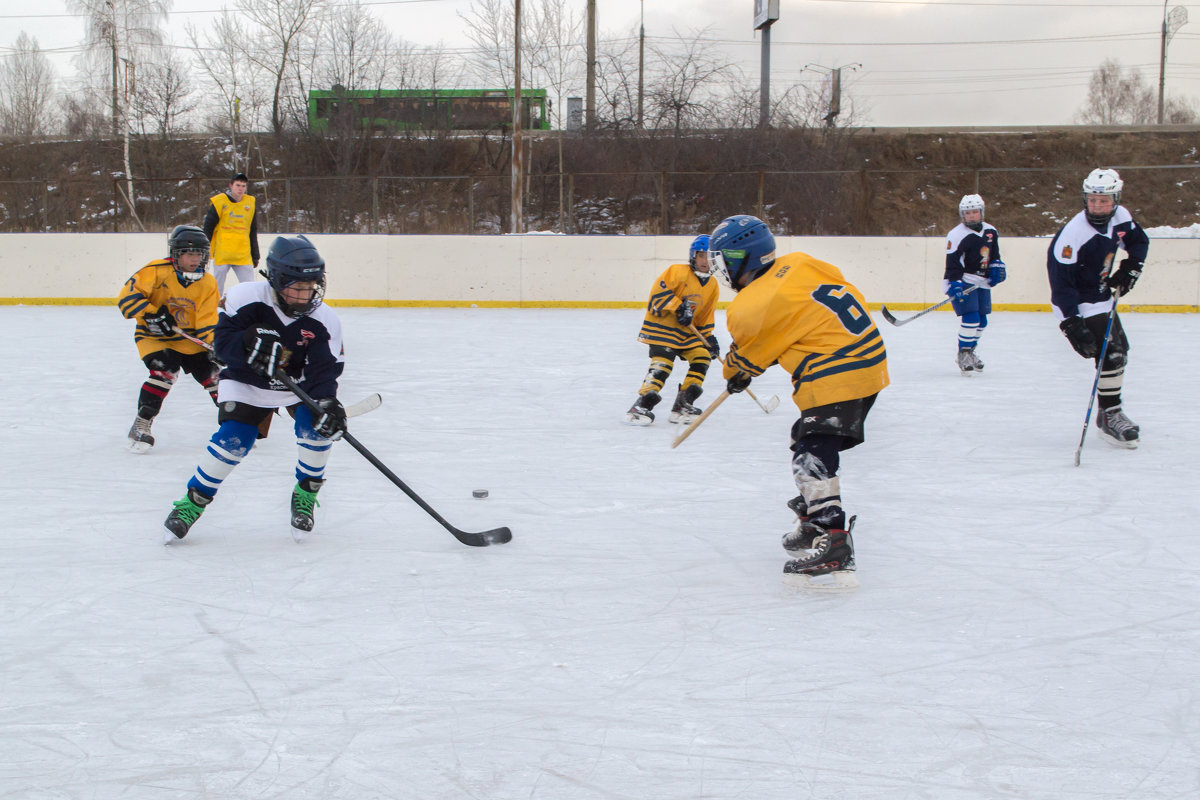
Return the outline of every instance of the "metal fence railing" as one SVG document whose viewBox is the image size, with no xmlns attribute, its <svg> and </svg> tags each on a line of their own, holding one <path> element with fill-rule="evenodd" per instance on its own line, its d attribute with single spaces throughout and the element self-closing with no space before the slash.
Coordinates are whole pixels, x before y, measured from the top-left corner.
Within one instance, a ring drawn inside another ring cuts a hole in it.
<svg viewBox="0 0 1200 800">
<path fill-rule="evenodd" d="M 956 218 L 960 195 L 980 192 L 987 202 L 987 219 L 1007 236 L 1048 236 L 1081 207 L 1080 186 L 1086 170 L 1050 168 L 699 172 L 570 172 L 527 175 L 523 189 L 524 230 L 587 234 L 691 234 L 712 229 L 726 215 L 751 212 L 767 220 L 777 233 L 796 235 L 933 235 L 949 229 Z M 256 180 L 250 191 L 257 197 L 260 230 L 272 232 L 438 234 L 506 233 L 510 218 L 510 176 L 285 177 Z M 133 180 L 136 215 L 130 213 L 123 179 L 97 177 L 60 180 L 0 180 L 0 232 L 166 231 L 180 223 L 200 224 L 211 196 L 225 188 L 224 181 L 207 178 L 162 178 Z M 1145 226 L 1200 223 L 1200 165 L 1118 167 L 1126 183 L 1124 203 Z"/>
</svg>

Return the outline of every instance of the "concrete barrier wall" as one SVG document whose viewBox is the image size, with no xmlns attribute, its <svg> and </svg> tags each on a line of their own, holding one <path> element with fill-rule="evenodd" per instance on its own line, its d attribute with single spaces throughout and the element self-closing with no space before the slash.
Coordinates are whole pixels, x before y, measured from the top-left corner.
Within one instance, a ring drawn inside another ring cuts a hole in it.
<svg viewBox="0 0 1200 800">
<path fill-rule="evenodd" d="M 531 234 L 512 236 L 311 235 L 328 264 L 328 300 L 337 305 L 429 305 L 635 307 L 645 303 L 652 281 L 667 265 L 685 260 L 690 236 L 568 236 Z M 137 268 L 166 253 L 166 234 L 0 234 L 0 304 L 29 303 L 91 304 L 111 302 L 124 282 Z M 839 266 L 875 307 L 884 302 L 897 309 L 924 307 L 940 300 L 945 241 L 942 237 L 779 237 L 778 252 L 801 250 Z M 1200 309 L 1200 239 L 1154 239 L 1144 276 L 1130 299 L 1144 310 L 1193 311 Z M 993 301 L 998 309 L 1032 310 L 1049 308 L 1045 269 L 1047 238 L 1013 238 L 1000 241 L 1010 279 L 995 291 Z M 260 235 L 264 256 L 273 235 Z M 722 301 L 732 300 L 732 292 L 722 289 Z"/>
</svg>

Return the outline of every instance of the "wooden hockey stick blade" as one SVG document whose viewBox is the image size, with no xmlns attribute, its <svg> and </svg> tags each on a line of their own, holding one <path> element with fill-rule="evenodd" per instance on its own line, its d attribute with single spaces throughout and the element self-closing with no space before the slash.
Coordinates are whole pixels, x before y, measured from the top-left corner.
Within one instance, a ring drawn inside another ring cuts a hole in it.
<svg viewBox="0 0 1200 800">
<path fill-rule="evenodd" d="M 678 435 L 671 445 L 672 450 L 680 444 L 726 399 L 731 395 L 727 390 L 720 395 L 697 417 Z"/>
<path fill-rule="evenodd" d="M 361 400 L 344 408 L 347 418 L 357 417 L 379 408 L 382 403 L 382 396 L 378 393 L 372 393 Z"/>
</svg>

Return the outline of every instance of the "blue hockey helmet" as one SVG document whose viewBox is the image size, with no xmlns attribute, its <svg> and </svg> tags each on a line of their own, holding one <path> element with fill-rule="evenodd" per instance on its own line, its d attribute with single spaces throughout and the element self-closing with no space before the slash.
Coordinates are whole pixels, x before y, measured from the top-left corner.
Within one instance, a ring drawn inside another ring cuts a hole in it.
<svg viewBox="0 0 1200 800">
<path fill-rule="evenodd" d="M 711 266 L 707 261 L 707 254 L 709 249 L 710 237 L 708 234 L 701 234 L 692 241 L 689 247 L 689 265 L 698 277 L 705 278 L 711 275 Z M 705 269 L 702 271 L 697 268 L 697 254 L 704 253 L 706 257 Z"/>
<path fill-rule="evenodd" d="M 712 271 L 725 285 L 739 291 L 772 266 L 775 260 L 775 239 L 764 221 L 750 215 L 735 215 L 722 221 L 710 235 L 709 258 Z"/>
<path fill-rule="evenodd" d="M 302 235 L 278 236 L 272 243 L 266 259 L 266 276 L 270 285 L 274 289 L 279 306 L 287 315 L 296 318 L 309 314 L 321 304 L 325 291 L 326 280 L 324 260 L 306 236 Z M 311 298 L 304 303 L 290 303 L 283 297 L 283 290 L 296 282 L 311 282 L 315 285 Z"/>
</svg>

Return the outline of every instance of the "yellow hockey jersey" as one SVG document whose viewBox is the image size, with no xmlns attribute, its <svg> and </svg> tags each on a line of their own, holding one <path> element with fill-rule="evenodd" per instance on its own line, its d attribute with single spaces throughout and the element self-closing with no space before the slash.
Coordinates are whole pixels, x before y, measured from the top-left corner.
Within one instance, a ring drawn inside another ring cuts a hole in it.
<svg viewBox="0 0 1200 800">
<path fill-rule="evenodd" d="M 884 343 L 859 290 L 847 282 L 838 268 L 799 251 L 777 258 L 772 268 L 740 291 L 727 310 L 727 324 L 733 340 L 723 371 L 726 380 L 739 371 L 756 377 L 776 362 L 791 374 L 794 388 L 793 399 L 800 410 L 875 395 L 889 383 Z"/>
<path fill-rule="evenodd" d="M 706 337 L 713 334 L 715 309 L 719 292 L 717 281 L 711 276 L 701 281 L 688 264 L 676 264 L 669 267 L 656 279 L 650 295 L 643 324 L 637 339 L 644 343 L 678 349 L 704 346 L 687 327 L 679 324 L 674 312 L 685 302 L 691 302 L 694 306 L 693 325 Z"/>
<path fill-rule="evenodd" d="M 153 313 L 165 305 L 170 311 L 180 329 L 211 344 L 218 319 L 218 304 L 220 299 L 215 277 L 206 272 L 201 279 L 186 286 L 180 283 L 170 259 L 160 259 L 151 262 L 136 272 L 125 284 L 117 299 L 118 308 L 127 319 L 137 319 L 134 337 L 141 358 L 156 351 L 168 349 L 187 354 L 203 352 L 205 348 L 177 334 L 161 337 L 153 336 L 141 320 L 147 312 Z"/>
<path fill-rule="evenodd" d="M 253 260 L 250 242 L 250 227 L 255 215 L 255 197 L 245 194 L 239 202 L 233 202 L 224 191 L 211 197 L 211 201 L 219 220 L 213 231 L 211 246 L 212 262 L 216 264 L 229 265 L 251 265 Z"/>
</svg>

